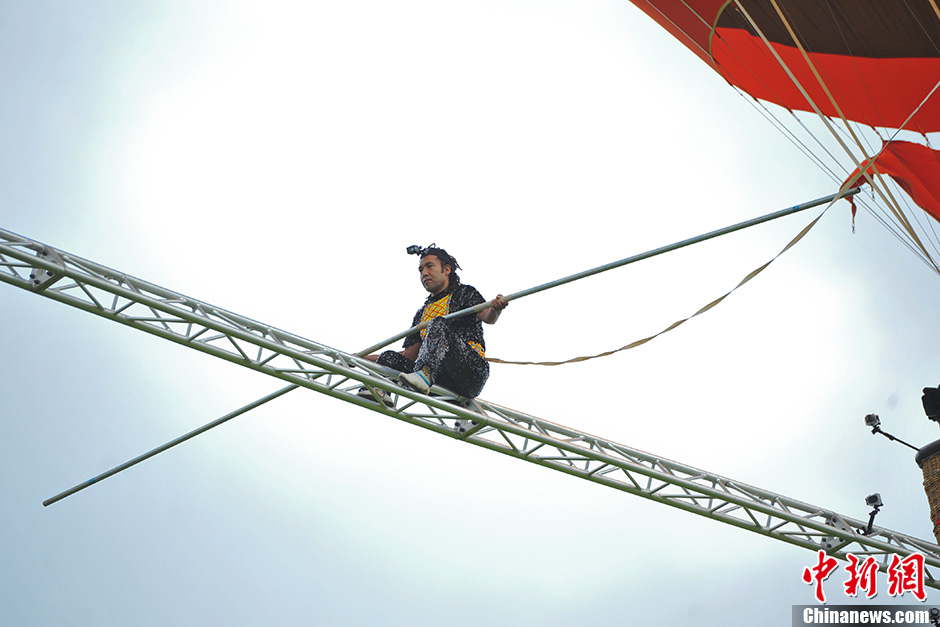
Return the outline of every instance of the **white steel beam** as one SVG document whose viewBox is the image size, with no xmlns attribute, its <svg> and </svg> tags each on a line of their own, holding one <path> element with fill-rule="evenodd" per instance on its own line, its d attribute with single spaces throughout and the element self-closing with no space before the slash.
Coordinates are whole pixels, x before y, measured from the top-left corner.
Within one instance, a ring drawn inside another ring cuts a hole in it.
<svg viewBox="0 0 940 627">
<path fill-rule="evenodd" d="M 0 281 L 4 282 L 300 386 L 349 402 L 454 438 L 814 551 L 821 549 L 844 560 L 847 553 L 878 556 L 884 570 L 891 554 L 908 555 L 917 551 L 926 557 L 925 585 L 940 589 L 933 570 L 940 567 L 940 546 L 878 526 L 865 535 L 866 522 L 579 431 L 481 399 L 468 401 L 436 386 L 429 397 L 398 385 L 393 378 L 395 373 L 372 362 L 171 291 L 0 228 Z M 394 404 L 390 407 L 359 397 L 355 392 L 362 386 L 390 391 Z M 475 424 L 466 431 L 467 420 Z"/>
</svg>

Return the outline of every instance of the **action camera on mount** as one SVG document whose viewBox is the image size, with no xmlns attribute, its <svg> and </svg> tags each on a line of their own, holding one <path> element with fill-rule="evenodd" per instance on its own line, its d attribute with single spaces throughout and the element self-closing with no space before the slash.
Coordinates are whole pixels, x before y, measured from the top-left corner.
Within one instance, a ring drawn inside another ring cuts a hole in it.
<svg viewBox="0 0 940 627">
<path fill-rule="evenodd" d="M 412 245 L 408 246 L 406 249 L 407 254 L 412 254 L 422 256 L 429 250 L 437 247 L 437 243 L 432 243 L 428 246 Z"/>
</svg>

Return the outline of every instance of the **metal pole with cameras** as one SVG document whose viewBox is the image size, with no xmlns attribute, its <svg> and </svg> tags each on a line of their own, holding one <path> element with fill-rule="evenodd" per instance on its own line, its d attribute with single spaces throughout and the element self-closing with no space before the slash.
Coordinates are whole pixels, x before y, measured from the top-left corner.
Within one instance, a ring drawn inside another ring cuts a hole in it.
<svg viewBox="0 0 940 627">
<path fill-rule="evenodd" d="M 883 435 L 891 441 L 895 441 L 916 451 L 915 461 L 921 469 L 924 477 L 923 483 L 929 506 L 934 536 L 940 543 L 940 439 L 919 448 L 881 429 L 881 418 L 876 414 L 867 414 L 865 418 L 865 425 L 871 428 L 871 433 L 877 435 Z M 922 402 L 925 414 L 929 420 L 940 422 L 940 388 L 928 388 L 923 389 Z M 866 498 L 866 503 L 875 507 L 868 528 L 870 530 L 878 510 L 882 506 L 880 495 L 874 494 Z"/>
<path fill-rule="evenodd" d="M 918 448 L 895 436 L 884 431 L 880 428 L 881 422 L 880 417 L 876 414 L 869 414 L 865 416 L 865 425 L 872 428 L 871 433 L 883 435 L 891 441 L 896 441 L 918 452 Z"/>
</svg>

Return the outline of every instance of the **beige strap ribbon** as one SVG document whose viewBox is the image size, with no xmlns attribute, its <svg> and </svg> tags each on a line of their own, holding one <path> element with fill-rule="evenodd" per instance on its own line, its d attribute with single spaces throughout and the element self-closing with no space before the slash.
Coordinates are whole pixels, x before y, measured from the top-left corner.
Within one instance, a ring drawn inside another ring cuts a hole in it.
<svg viewBox="0 0 940 627">
<path fill-rule="evenodd" d="M 604 357 L 642 345 L 665 333 L 674 329 L 691 319 L 708 311 L 720 303 L 732 293 L 766 269 L 770 264 L 796 244 L 809 232 L 828 210 L 828 205 L 822 213 L 805 226 L 787 245 L 770 260 L 749 273 L 733 288 L 724 294 L 705 305 L 688 317 L 678 320 L 659 332 L 617 348 L 592 355 L 575 357 L 561 361 L 516 361 L 487 357 L 487 361 L 494 363 L 518 365 L 530 365 L 555 366 L 579 362 Z"/>
</svg>

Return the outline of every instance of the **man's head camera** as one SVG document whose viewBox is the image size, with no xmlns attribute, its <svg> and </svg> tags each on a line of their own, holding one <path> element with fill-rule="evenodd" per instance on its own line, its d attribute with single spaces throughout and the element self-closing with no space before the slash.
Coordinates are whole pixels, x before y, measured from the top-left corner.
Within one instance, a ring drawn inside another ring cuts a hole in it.
<svg viewBox="0 0 940 627">
<path fill-rule="evenodd" d="M 444 249 L 437 247 L 436 243 L 433 243 L 425 247 L 418 245 L 411 245 L 406 248 L 407 254 L 414 254 L 423 257 L 427 255 L 434 255 L 438 257 L 442 264 L 451 266 L 453 270 L 459 269 L 460 267 L 455 258 L 448 253 Z"/>
</svg>

